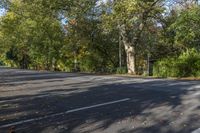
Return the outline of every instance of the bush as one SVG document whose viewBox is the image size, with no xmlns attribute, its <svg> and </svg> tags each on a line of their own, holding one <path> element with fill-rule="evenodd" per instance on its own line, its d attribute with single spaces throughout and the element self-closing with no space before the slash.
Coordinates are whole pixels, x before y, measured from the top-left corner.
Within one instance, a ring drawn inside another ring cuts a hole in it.
<svg viewBox="0 0 200 133">
<path fill-rule="evenodd" d="M 117 67 L 116 73 L 119 74 L 126 74 L 128 71 L 126 67 L 119 67 L 118 69 Z"/>
<path fill-rule="evenodd" d="M 0 66 L 6 65 L 3 63 L 4 62 L 0 60 Z"/>
<path fill-rule="evenodd" d="M 154 76 L 163 77 L 188 77 L 193 76 L 191 77 L 196 77 L 200 76 L 200 54 L 197 50 L 193 49 L 190 49 L 180 55 L 178 58 L 172 57 L 174 58 L 169 58 L 163 59 L 159 61 L 154 64 L 154 72 L 153 70 Z"/>
</svg>

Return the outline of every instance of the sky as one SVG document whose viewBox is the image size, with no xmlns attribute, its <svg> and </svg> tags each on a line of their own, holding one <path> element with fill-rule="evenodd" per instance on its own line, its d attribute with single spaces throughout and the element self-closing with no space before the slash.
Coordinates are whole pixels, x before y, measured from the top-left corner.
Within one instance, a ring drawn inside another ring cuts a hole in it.
<svg viewBox="0 0 200 133">
<path fill-rule="evenodd" d="M 0 16 L 3 16 L 5 12 L 5 9 L 1 9 L 0 7 Z"/>
</svg>

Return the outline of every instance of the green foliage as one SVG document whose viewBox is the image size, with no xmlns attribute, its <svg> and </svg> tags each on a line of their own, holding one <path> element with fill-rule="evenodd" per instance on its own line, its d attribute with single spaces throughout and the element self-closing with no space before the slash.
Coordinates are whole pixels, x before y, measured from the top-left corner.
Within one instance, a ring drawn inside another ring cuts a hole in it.
<svg viewBox="0 0 200 133">
<path fill-rule="evenodd" d="M 163 15 L 165 9 L 163 5 L 164 0 L 109 0 L 100 4 L 100 0 L 11 0 L 1 0 L 0 7 L 6 9 L 6 13 L 0 17 L 0 63 L 9 66 L 36 69 L 42 69 L 60 71 L 72 71 L 76 69 L 86 72 L 118 73 L 122 74 L 127 73 L 127 67 L 132 71 L 129 67 L 135 66 L 137 74 L 142 74 L 146 69 L 146 61 L 147 55 L 154 59 L 161 59 L 155 66 L 155 74 L 159 76 L 180 76 L 199 76 L 199 55 L 196 50 L 200 50 L 200 16 L 200 6 L 192 6 L 179 12 L 175 8 L 168 14 Z M 179 54 L 189 48 L 195 48 L 182 54 Z M 120 58 L 122 61 L 122 68 L 118 68 Z M 119 60 L 119 48 L 121 55 Z M 130 58 L 130 56 L 135 58 Z"/>
<path fill-rule="evenodd" d="M 175 32 L 175 43 L 178 45 L 183 46 L 186 48 L 184 49 L 191 48 L 198 48 L 199 50 L 200 46 L 199 44 L 200 42 L 200 16 L 200 6 L 194 6 L 194 7 L 184 11 L 180 13 L 180 15 L 177 19 L 173 25 L 172 23 L 171 30 L 172 28 Z"/>
<path fill-rule="evenodd" d="M 119 74 L 126 74 L 128 70 L 127 71 L 127 67 L 119 67 L 118 69 L 117 67 L 116 73 Z"/>
<path fill-rule="evenodd" d="M 0 66 L 1 66 L 5 65 L 3 61 L 0 60 Z"/>
<path fill-rule="evenodd" d="M 14 0 L 9 7 L 11 9 L 2 17 L 0 26 L 1 28 L 3 38 L 2 43 L 2 47 L 7 47 L 5 54 L 6 54 L 7 60 L 12 60 L 17 66 L 21 68 L 48 69 L 48 70 L 52 69 L 58 65 L 54 60 L 60 60 L 60 55 L 59 51 L 62 47 L 64 43 L 63 39 L 64 37 L 64 31 L 62 30 L 61 23 L 54 17 L 55 13 L 50 7 L 46 7 L 39 1 L 35 0 L 30 4 L 29 1 L 23 2 L 18 0 Z"/>
<path fill-rule="evenodd" d="M 194 49 L 189 49 L 176 58 L 169 58 L 163 59 L 157 62 L 156 63 L 154 66 L 154 76 L 163 77 L 190 77 L 188 76 L 196 77 L 200 76 L 200 55 L 199 51 L 198 51 Z"/>
</svg>

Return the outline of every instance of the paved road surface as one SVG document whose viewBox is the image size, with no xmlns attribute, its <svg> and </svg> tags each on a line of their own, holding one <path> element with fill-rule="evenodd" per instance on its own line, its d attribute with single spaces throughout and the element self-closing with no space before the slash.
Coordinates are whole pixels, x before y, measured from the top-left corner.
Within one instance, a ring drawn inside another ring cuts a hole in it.
<svg viewBox="0 0 200 133">
<path fill-rule="evenodd" d="M 0 133 L 7 133 L 10 127 L 14 127 L 17 133 L 190 133 L 195 132 L 199 133 L 200 123 L 200 81 L 188 81 L 157 79 L 150 79 L 134 78 L 110 76 L 102 76 L 82 74 L 66 73 L 56 73 L 46 72 L 28 71 L 4 68 L 0 68 Z"/>
</svg>

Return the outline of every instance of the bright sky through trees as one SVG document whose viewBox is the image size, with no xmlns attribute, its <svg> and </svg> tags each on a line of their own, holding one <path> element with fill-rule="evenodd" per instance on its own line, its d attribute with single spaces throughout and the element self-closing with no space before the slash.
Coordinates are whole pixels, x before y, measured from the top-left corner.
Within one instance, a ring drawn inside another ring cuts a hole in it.
<svg viewBox="0 0 200 133">
<path fill-rule="evenodd" d="M 0 9 L 0 16 L 3 16 L 5 12 L 5 9 Z"/>
</svg>

